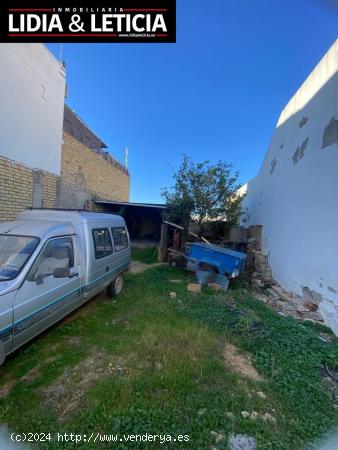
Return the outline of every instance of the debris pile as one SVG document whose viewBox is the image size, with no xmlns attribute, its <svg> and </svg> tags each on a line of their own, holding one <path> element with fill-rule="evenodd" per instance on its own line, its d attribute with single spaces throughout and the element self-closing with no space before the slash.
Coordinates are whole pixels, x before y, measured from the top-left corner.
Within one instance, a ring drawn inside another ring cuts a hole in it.
<svg viewBox="0 0 338 450">
<path fill-rule="evenodd" d="M 282 315 L 291 316 L 298 320 L 306 320 L 323 324 L 324 320 L 318 310 L 318 303 L 314 303 L 315 300 L 310 301 L 307 297 L 297 295 L 286 291 L 274 281 L 270 288 L 263 289 L 259 289 L 255 296 L 256 298 L 269 306 L 273 309 L 277 311 Z"/>
<path fill-rule="evenodd" d="M 268 263 L 268 256 L 262 250 L 262 226 L 250 226 L 248 232 L 248 240 L 247 249 L 248 253 L 247 260 L 247 270 L 252 286 L 257 289 L 256 298 L 280 313 L 282 315 L 291 316 L 296 319 L 301 320 L 307 320 L 320 323 L 324 322 L 322 317 L 318 310 L 318 307 L 320 299 L 312 295 L 310 290 L 308 296 L 304 290 L 303 297 L 286 291 L 273 279 L 271 268 Z"/>
<path fill-rule="evenodd" d="M 263 229 L 261 225 L 254 225 L 247 228 L 240 226 L 234 227 L 229 230 L 229 235 L 223 244 L 227 244 L 227 248 L 218 245 L 202 243 L 186 243 L 186 253 L 173 248 L 169 248 L 169 261 L 174 265 L 185 266 L 188 271 L 196 272 L 196 282 L 188 285 L 187 290 L 195 294 L 201 292 L 201 287 L 206 285 L 216 291 L 226 291 L 231 277 L 236 277 L 244 270 L 245 254 L 238 252 L 238 247 L 246 249 L 246 272 L 252 286 L 256 290 L 255 297 L 282 315 L 291 316 L 296 319 L 325 323 L 318 309 L 321 297 L 307 288 L 303 288 L 303 296 L 285 291 L 273 278 L 272 270 L 269 264 L 269 257 L 262 249 L 262 239 Z M 235 266 L 234 262 L 237 258 L 240 262 Z M 174 225 L 166 221 L 168 225 Z M 224 254 L 228 254 L 225 260 Z M 228 246 L 235 250 L 230 250 Z M 235 271 L 235 267 L 240 269 Z"/>
<path fill-rule="evenodd" d="M 247 252 L 247 269 L 250 277 L 252 281 L 253 286 L 258 288 L 265 287 L 269 287 L 273 283 L 272 272 L 271 268 L 268 263 L 268 256 L 262 252 L 262 226 L 257 225 L 249 227 L 248 231 Z"/>
<path fill-rule="evenodd" d="M 251 253 L 253 260 L 253 271 L 251 271 L 251 275 L 253 282 L 254 287 L 269 287 L 273 283 L 272 272 L 271 268 L 268 263 L 268 256 L 261 251 L 257 251 L 253 250 Z"/>
</svg>

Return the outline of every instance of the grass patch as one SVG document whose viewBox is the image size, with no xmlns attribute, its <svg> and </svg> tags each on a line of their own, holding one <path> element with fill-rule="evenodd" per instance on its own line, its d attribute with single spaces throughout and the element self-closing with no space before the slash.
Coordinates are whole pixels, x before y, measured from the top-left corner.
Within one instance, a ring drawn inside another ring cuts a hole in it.
<svg viewBox="0 0 338 450">
<path fill-rule="evenodd" d="M 157 248 L 156 247 L 144 248 L 140 248 L 132 247 L 131 251 L 132 257 L 132 259 L 146 264 L 150 264 L 158 262 Z"/>
<path fill-rule="evenodd" d="M 281 317 L 253 299 L 251 292 L 235 282 L 227 293 L 215 293 L 209 289 L 198 295 L 186 293 L 188 274 L 163 265 L 136 275 L 128 274 L 122 295 L 114 303 L 102 294 L 66 320 L 10 357 L 0 370 L 2 385 L 10 381 L 13 385 L 7 397 L 0 399 L 0 415 L 4 424 L 17 431 L 89 433 L 152 434 L 189 435 L 189 442 L 166 442 L 162 447 L 168 449 L 207 449 L 216 443 L 211 431 L 222 432 L 225 437 L 232 432 L 253 435 L 264 449 L 301 449 L 338 423 L 329 392 L 321 379 L 319 369 L 324 362 L 334 368 L 338 361 L 337 339 L 328 344 L 318 339 L 319 328 Z M 246 377 L 229 367 L 223 354 L 227 343 L 250 358 L 262 380 Z M 89 442 L 76 445 L 80 449 L 158 449 L 159 443 L 126 443 Z M 40 443 L 40 449 L 72 449 L 75 443 L 58 443 L 55 439 L 50 442 Z M 242 411 L 257 412 L 255 418 L 243 417 Z M 226 449 L 225 439 L 217 444 L 216 449 Z M 170 299 L 169 291 L 176 291 L 176 299 Z"/>
</svg>

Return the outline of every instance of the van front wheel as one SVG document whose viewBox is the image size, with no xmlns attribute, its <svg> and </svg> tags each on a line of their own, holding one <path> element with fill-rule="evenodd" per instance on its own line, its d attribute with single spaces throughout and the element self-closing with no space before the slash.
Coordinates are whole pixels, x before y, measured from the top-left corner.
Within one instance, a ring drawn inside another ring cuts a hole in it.
<svg viewBox="0 0 338 450">
<path fill-rule="evenodd" d="M 121 274 L 119 274 L 112 283 L 108 286 L 107 291 L 108 295 L 112 298 L 116 298 L 120 293 L 122 291 L 123 285 L 123 275 Z"/>
</svg>

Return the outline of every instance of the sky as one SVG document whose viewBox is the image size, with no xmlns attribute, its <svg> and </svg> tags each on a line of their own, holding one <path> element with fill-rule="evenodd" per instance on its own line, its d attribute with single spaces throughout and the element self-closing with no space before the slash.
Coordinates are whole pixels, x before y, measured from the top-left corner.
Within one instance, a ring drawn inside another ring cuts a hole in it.
<svg viewBox="0 0 338 450">
<path fill-rule="evenodd" d="M 124 163 L 125 147 L 129 148 L 129 168 L 131 176 L 131 201 L 162 203 L 161 188 L 173 185 L 172 175 L 179 166 L 183 152 L 189 155 L 197 162 L 207 160 L 214 162 L 221 160 L 233 163 L 234 169 L 239 171 L 239 181 L 245 183 L 257 174 L 272 136 L 280 112 L 338 36 L 338 0 L 213 0 L 205 3 L 200 0 L 177 0 L 177 44 L 62 44 L 62 59 L 66 61 L 68 92 L 67 103 L 108 146 L 112 156 Z M 59 58 L 61 44 L 48 44 L 48 48 Z"/>
</svg>

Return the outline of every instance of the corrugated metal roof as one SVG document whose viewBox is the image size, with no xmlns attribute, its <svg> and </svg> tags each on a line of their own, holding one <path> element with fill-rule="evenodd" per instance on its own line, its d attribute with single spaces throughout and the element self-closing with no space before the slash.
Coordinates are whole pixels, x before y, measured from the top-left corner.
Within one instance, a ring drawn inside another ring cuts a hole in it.
<svg viewBox="0 0 338 450">
<path fill-rule="evenodd" d="M 97 200 L 96 203 L 98 204 L 107 205 L 111 204 L 112 205 L 131 206 L 141 207 L 145 207 L 161 209 L 166 209 L 166 205 L 164 204 L 144 203 L 124 202 L 119 201 L 101 200 Z"/>
</svg>

